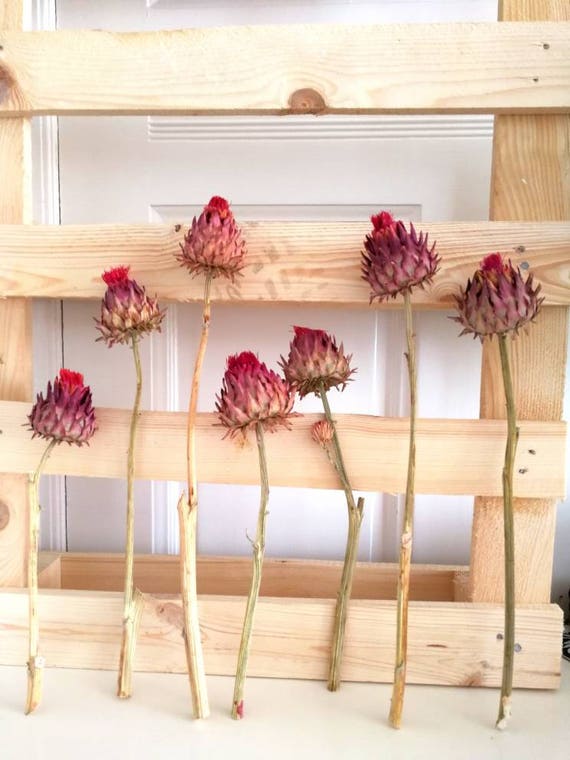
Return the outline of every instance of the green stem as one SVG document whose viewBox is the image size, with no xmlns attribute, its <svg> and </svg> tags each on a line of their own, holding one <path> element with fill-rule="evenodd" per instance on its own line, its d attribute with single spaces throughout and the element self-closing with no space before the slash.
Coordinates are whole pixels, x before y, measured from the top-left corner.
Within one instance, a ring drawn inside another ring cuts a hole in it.
<svg viewBox="0 0 570 760">
<path fill-rule="evenodd" d="M 347 504 L 349 525 L 342 575 L 336 603 L 330 664 L 329 669 L 329 677 L 327 686 L 330 691 L 336 691 L 340 684 L 340 669 L 342 661 L 349 601 L 351 596 L 354 572 L 356 566 L 360 529 L 363 517 L 364 499 L 360 497 L 355 504 L 353 491 L 347 474 L 337 433 L 336 424 L 332 415 L 324 383 L 321 381 L 320 394 L 326 418 L 333 430 L 332 447 L 332 460 L 340 479 L 345 495 Z"/>
<path fill-rule="evenodd" d="M 211 314 L 211 286 L 213 275 L 209 271 L 205 277 L 201 336 L 195 362 L 190 395 L 187 428 L 187 462 L 188 496 L 187 501 L 182 494 L 178 504 L 180 539 L 181 594 L 182 598 L 184 639 L 194 718 L 206 718 L 209 714 L 209 707 L 199 621 L 197 586 L 197 526 L 198 494 L 196 456 L 196 430 L 197 410 L 200 380 L 208 339 Z"/>
<path fill-rule="evenodd" d="M 519 431 L 517 427 L 515 404 L 506 333 L 498 336 L 507 413 L 507 438 L 502 479 L 503 483 L 504 531 L 505 581 L 505 620 L 503 666 L 499 711 L 496 726 L 500 729 L 506 728 L 511 712 L 511 703 L 513 679 L 515 635 L 515 564 L 513 493 L 513 481 L 514 463 Z"/>
<path fill-rule="evenodd" d="M 417 378 L 415 348 L 415 338 L 413 328 L 413 317 L 410 293 L 406 292 L 404 296 L 404 305 L 406 324 L 407 360 L 410 396 L 410 423 L 408 465 L 403 526 L 400 549 L 397 601 L 396 657 L 393 689 L 389 719 L 390 725 L 395 728 L 400 728 L 403 708 L 407 663 L 408 618 L 409 596 L 412 551 L 416 446 L 415 442 L 417 407 Z"/>
<path fill-rule="evenodd" d="M 237 665 L 231 714 L 233 719 L 240 719 L 244 717 L 243 699 L 247 667 L 254 620 L 255 610 L 261 583 L 263 562 L 265 546 L 265 536 L 269 487 L 266 455 L 262 423 L 258 423 L 256 427 L 256 434 L 259 458 L 260 478 L 261 489 L 260 494 L 260 503 L 255 540 L 251 541 L 253 554 L 253 568 L 251 584 L 247 600 Z"/>
<path fill-rule="evenodd" d="M 139 592 L 135 592 L 133 581 L 134 565 L 134 535 L 135 519 L 134 486 L 135 455 L 136 435 L 140 411 L 140 405 L 142 390 L 142 373 L 137 334 L 132 336 L 132 348 L 135 367 L 136 381 L 136 388 L 134 402 L 131 416 L 127 468 L 127 497 L 124 596 L 122 640 L 121 644 L 117 695 L 121 698 L 130 698 L 132 691 L 131 685 L 132 675 L 132 670 L 138 625 L 142 611 L 142 596 Z"/>
<path fill-rule="evenodd" d="M 52 438 L 45 449 L 36 470 L 29 478 L 29 536 L 28 569 L 29 619 L 29 656 L 27 666 L 28 670 L 26 707 L 25 714 L 33 712 L 40 702 L 42 693 L 43 660 L 38 656 L 39 646 L 38 587 L 38 557 L 40 526 L 40 509 L 38 487 L 41 474 L 45 464 L 57 442 Z"/>
</svg>

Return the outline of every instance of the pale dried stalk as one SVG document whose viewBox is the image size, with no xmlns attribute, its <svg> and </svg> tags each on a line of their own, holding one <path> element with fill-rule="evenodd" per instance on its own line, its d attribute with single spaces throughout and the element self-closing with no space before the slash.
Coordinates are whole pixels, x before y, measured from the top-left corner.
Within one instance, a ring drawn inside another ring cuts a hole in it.
<svg viewBox="0 0 570 760">
<path fill-rule="evenodd" d="M 208 339 L 211 311 L 210 291 L 213 273 L 207 272 L 205 280 L 201 337 L 194 368 L 189 405 L 187 431 L 187 460 L 188 500 L 183 494 L 178 503 L 180 534 L 181 588 L 183 615 L 183 631 L 192 702 L 193 718 L 206 718 L 209 714 L 209 707 L 199 621 L 196 572 L 197 564 L 197 525 L 198 493 L 196 463 L 196 420 L 200 378 Z"/>
<path fill-rule="evenodd" d="M 417 384 L 415 350 L 415 338 L 413 330 L 413 318 L 410 293 L 406 292 L 404 297 L 407 349 L 406 357 L 409 377 L 410 401 L 410 428 L 408 466 L 403 527 L 401 539 L 397 599 L 397 616 L 396 657 L 393 690 L 389 718 L 390 726 L 400 729 L 406 678 L 407 658 L 408 620 L 410 577 L 412 550 L 414 504 L 415 461 L 416 455 L 415 435 L 417 410 Z"/>
<path fill-rule="evenodd" d="M 327 450 L 338 474 L 345 494 L 348 511 L 349 527 L 340 587 L 337 596 L 333 633 L 333 638 L 327 688 L 331 691 L 336 691 L 340 684 L 340 671 L 344 646 L 346 624 L 348 612 L 348 605 L 351 595 L 354 572 L 357 560 L 359 537 L 364 507 L 364 500 L 361 496 L 356 503 L 346 470 L 338 437 L 335 422 L 332 415 L 324 383 L 321 382 L 320 394 L 326 418 L 331 425 L 333 431 L 332 446 L 332 452 Z"/>
<path fill-rule="evenodd" d="M 39 481 L 43 468 L 57 441 L 51 440 L 46 447 L 35 472 L 29 479 L 29 503 L 30 507 L 29 522 L 28 577 L 29 612 L 29 656 L 27 664 L 27 693 L 25 713 L 29 714 L 35 710 L 41 700 L 42 692 L 44 661 L 39 655 L 38 583 L 38 555 L 40 526 Z"/>
<path fill-rule="evenodd" d="M 269 487 L 263 427 L 259 421 L 256 427 L 256 432 L 259 460 L 261 489 L 260 494 L 260 503 L 255 540 L 251 541 L 253 556 L 253 567 L 252 578 L 246 606 L 237 664 L 231 716 L 235 719 L 240 719 L 244 717 L 243 699 L 247 667 L 253 627 L 255 611 L 261 583 L 263 562 L 265 546 L 265 535 Z"/>
<path fill-rule="evenodd" d="M 511 704 L 513 680 L 515 636 L 515 571 L 514 564 L 515 558 L 513 500 L 513 477 L 515 456 L 519 433 L 517 425 L 515 405 L 506 333 L 498 336 L 507 413 L 507 439 L 503 472 L 502 476 L 503 488 L 505 579 L 505 625 L 502 680 L 499 709 L 496 726 L 500 730 L 506 728 L 511 712 Z"/>
<path fill-rule="evenodd" d="M 139 591 L 134 589 L 133 579 L 134 567 L 134 528 L 135 524 L 134 479 L 136 434 L 140 412 L 140 405 L 142 390 L 142 373 L 137 334 L 132 336 L 132 347 L 136 377 L 136 392 L 131 416 L 127 468 L 127 503 L 125 559 L 124 594 L 122 639 L 120 653 L 117 693 L 118 697 L 123 699 L 131 697 L 132 691 L 132 670 L 138 627 L 142 613 L 142 595 Z"/>
</svg>

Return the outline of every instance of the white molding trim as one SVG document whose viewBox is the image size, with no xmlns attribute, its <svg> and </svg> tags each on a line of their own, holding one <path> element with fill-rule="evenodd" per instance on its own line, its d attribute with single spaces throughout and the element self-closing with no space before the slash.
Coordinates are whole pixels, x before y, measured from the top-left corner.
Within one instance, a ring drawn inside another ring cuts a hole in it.
<svg viewBox="0 0 570 760">
<path fill-rule="evenodd" d="M 148 118 L 148 141 L 237 141 L 260 140 L 339 140 L 445 138 L 491 138 L 493 133 L 493 117 L 488 115 L 450 116 L 355 116 L 335 115 L 319 116 L 294 115 L 254 117 L 244 116 L 195 117 L 165 117 L 157 116 Z"/>
<path fill-rule="evenodd" d="M 150 379 L 151 391 L 151 408 L 172 411 L 179 410 L 178 331 L 178 305 L 168 304 L 168 317 L 164 324 L 162 339 L 158 343 L 154 335 L 150 335 L 151 365 Z M 179 532 L 177 512 L 177 505 L 180 494 L 185 487 L 184 483 L 152 481 L 150 488 L 151 512 L 151 553 L 156 554 L 179 554 Z"/>
<path fill-rule="evenodd" d="M 42 224 L 55 225 L 60 223 L 58 117 L 50 116 L 36 119 L 34 131 L 34 169 L 34 220 Z M 34 367 L 34 384 L 37 389 L 45 387 L 46 378 L 54 378 L 63 362 L 61 302 L 47 299 L 34 300 L 33 308 L 35 356 Z M 64 476 L 47 476 L 42 479 L 40 490 L 43 510 L 41 540 L 42 549 L 52 551 L 65 551 L 67 543 L 66 484 Z M 27 27 L 39 30 L 56 30 L 56 0 L 34 0 L 28 6 Z"/>
</svg>

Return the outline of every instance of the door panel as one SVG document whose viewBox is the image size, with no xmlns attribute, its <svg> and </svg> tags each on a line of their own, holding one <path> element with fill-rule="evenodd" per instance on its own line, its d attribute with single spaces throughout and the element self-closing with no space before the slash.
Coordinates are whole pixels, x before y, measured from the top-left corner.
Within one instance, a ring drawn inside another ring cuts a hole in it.
<svg viewBox="0 0 570 760">
<path fill-rule="evenodd" d="M 231 199 L 238 219 L 362 219 L 381 207 L 393 207 L 403 219 L 468 220 L 486 218 L 490 177 L 492 123 L 488 117 L 328 117 L 181 119 L 147 118 L 62 118 L 59 131 L 61 207 L 61 223 L 189 221 L 213 193 Z M 401 311 L 339 310 L 323 307 L 215 306 L 198 408 L 212 411 L 227 355 L 249 347 L 275 368 L 280 353 L 286 353 L 292 324 L 305 324 L 333 331 L 353 355 L 359 373 L 343 394 L 331 393 L 334 411 L 394 415 L 407 414 L 407 383 L 403 351 L 404 329 Z M 344 2 L 181 2 L 170 0 L 87 3 L 59 0 L 59 26 L 134 29 L 232 23 L 335 20 L 368 21 L 488 19 L 496 13 L 495 2 L 348 3 Z M 421 416 L 477 417 L 480 349 L 476 342 L 456 340 L 457 329 L 445 313 L 420 312 L 417 316 L 420 405 Z M 341 558 L 345 549 L 346 511 L 341 492 L 272 488 L 267 553 L 276 556 Z M 144 409 L 185 409 L 200 321 L 198 305 L 170 305 L 164 331 L 143 342 L 145 378 Z M 99 405 L 131 407 L 134 371 L 128 349 L 96 343 L 92 318 L 98 311 L 98 303 L 66 302 L 63 309 L 63 346 L 65 363 L 84 370 Z M 70 550 L 120 550 L 123 545 L 125 488 L 122 482 L 67 478 L 67 541 Z M 256 487 L 200 486 L 199 548 L 202 553 L 249 554 L 244 530 L 254 528 L 258 495 Z M 472 497 L 418 497 L 415 560 L 462 563 L 468 560 Z M 176 501 L 183 484 L 138 483 L 136 541 L 137 551 L 177 551 Z M 368 493 L 360 553 L 361 559 L 395 559 L 402 497 Z M 299 412 L 320 410 L 316 398 L 299 403 Z"/>
</svg>

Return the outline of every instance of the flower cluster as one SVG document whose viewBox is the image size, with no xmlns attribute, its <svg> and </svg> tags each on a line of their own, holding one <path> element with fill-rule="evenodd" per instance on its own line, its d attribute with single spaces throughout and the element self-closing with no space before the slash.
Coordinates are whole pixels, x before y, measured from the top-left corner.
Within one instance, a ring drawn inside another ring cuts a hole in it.
<svg viewBox="0 0 570 760">
<path fill-rule="evenodd" d="M 463 326 L 462 335 L 471 333 L 482 341 L 486 338 L 510 332 L 515 332 L 535 318 L 544 299 L 539 297 L 540 285 L 534 288 L 531 273 L 525 281 L 518 267 L 513 266 L 510 260 L 506 262 L 498 252 L 487 256 L 481 263 L 480 267 L 455 298 L 458 316 L 453 318 Z"/>
<path fill-rule="evenodd" d="M 194 275 L 200 273 L 209 274 L 213 277 L 224 276 L 233 282 L 244 266 L 246 246 L 229 204 L 223 197 L 213 196 L 197 219 L 195 216 L 181 246 L 181 250 L 176 259 Z"/>
<path fill-rule="evenodd" d="M 110 346 L 119 343 L 129 343 L 134 337 L 149 333 L 155 330 L 160 331 L 165 312 L 160 309 L 156 298 L 152 299 L 146 293 L 145 289 L 129 276 L 129 267 L 120 266 L 103 273 L 102 278 L 107 287 L 101 306 L 101 319 L 96 321 L 97 328 L 101 333 L 99 340 L 103 340 Z"/>
<path fill-rule="evenodd" d="M 88 442 L 96 430 L 95 419 L 95 414 L 92 404 L 92 397 L 90 387 L 84 385 L 84 379 L 82 374 L 65 369 L 61 369 L 58 377 L 54 379 L 53 384 L 48 382 L 46 395 L 39 393 L 36 401 L 28 418 L 34 437 L 38 436 L 47 440 L 80 445 Z"/>
</svg>

